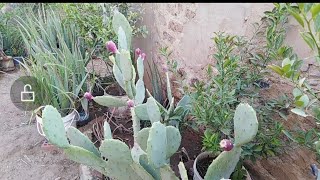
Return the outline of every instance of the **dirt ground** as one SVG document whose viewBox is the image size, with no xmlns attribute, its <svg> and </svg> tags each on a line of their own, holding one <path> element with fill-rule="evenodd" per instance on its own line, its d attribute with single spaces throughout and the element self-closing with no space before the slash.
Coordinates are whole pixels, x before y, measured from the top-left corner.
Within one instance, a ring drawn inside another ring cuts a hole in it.
<svg viewBox="0 0 320 180">
<path fill-rule="evenodd" d="M 22 111 L 15 107 L 10 100 L 10 88 L 15 79 L 16 79 L 23 73 L 17 71 L 6 74 L 0 74 L 0 123 L 1 121 L 0 130 L 0 179 L 7 180 L 58 180 L 67 179 L 65 180 L 79 179 L 79 164 L 69 160 L 59 151 L 50 151 L 42 149 L 41 146 L 44 138 L 38 134 L 35 123 L 27 124 L 31 115 Z"/>
</svg>

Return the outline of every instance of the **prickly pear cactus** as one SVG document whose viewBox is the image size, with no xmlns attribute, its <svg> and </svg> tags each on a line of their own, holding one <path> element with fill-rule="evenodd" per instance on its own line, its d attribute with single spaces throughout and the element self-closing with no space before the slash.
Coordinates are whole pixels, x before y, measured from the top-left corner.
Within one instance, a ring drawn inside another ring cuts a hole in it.
<svg viewBox="0 0 320 180">
<path fill-rule="evenodd" d="M 204 179 L 209 180 L 219 180 L 223 178 L 228 179 L 234 170 L 240 158 L 241 150 L 242 152 L 241 146 L 253 140 L 257 133 L 258 129 L 258 123 L 255 110 L 249 105 L 241 103 L 237 106 L 234 118 L 235 144 L 234 148 L 230 151 L 225 151 L 220 154 L 211 164 L 208 169 Z"/>
<path fill-rule="evenodd" d="M 145 58 L 140 55 L 138 56 L 137 61 L 137 67 L 139 78 L 136 83 L 136 77 L 137 73 L 132 63 L 130 52 L 130 47 L 132 36 L 132 30 L 129 23 L 124 16 L 120 12 L 115 12 L 112 23 L 113 23 L 113 31 L 117 34 L 118 38 L 118 49 L 113 46 L 116 50 L 113 55 L 109 57 L 110 60 L 113 64 L 113 68 L 112 68 L 114 76 L 119 85 L 124 89 L 129 99 L 133 100 L 136 105 L 142 104 L 145 98 L 145 86 L 143 80 L 144 71 L 144 67 L 143 62 Z M 101 105 L 111 107 L 119 107 L 128 105 L 120 100 L 117 100 L 117 97 L 107 95 L 93 98 L 94 101 Z M 114 44 L 113 42 L 110 44 Z"/>
<path fill-rule="evenodd" d="M 139 55 L 137 62 L 137 73 L 132 64 L 130 53 L 130 49 L 132 30 L 126 18 L 121 13 L 116 12 L 113 18 L 113 28 L 118 37 L 119 51 L 113 42 L 107 43 L 114 55 L 109 58 L 113 64 L 113 73 L 118 83 L 126 92 L 130 100 L 127 101 L 110 95 L 91 97 L 89 98 L 101 105 L 111 107 L 116 107 L 127 106 L 131 108 L 134 134 L 134 147 L 130 150 L 126 144 L 118 140 L 112 138 L 111 130 L 109 124 L 105 121 L 104 128 L 104 140 L 98 150 L 89 138 L 82 134 L 79 130 L 71 127 L 66 134 L 61 116 L 55 108 L 51 106 L 46 106 L 43 112 L 43 127 L 45 135 L 51 143 L 63 149 L 65 153 L 70 159 L 91 167 L 111 178 L 121 180 L 132 179 L 136 180 L 167 179 L 178 179 L 174 174 L 170 167 L 169 162 L 171 156 L 178 150 L 181 141 L 181 137 L 178 129 L 171 126 L 166 126 L 161 123 L 161 112 L 166 110 L 152 97 L 148 98 L 147 103 L 142 104 L 145 98 L 145 88 L 143 80 L 144 70 L 143 60 L 145 56 Z M 140 119 L 145 120 L 151 120 L 152 127 L 140 130 Z M 139 78 L 136 83 L 136 75 L 138 74 Z"/>
<path fill-rule="evenodd" d="M 120 180 L 131 179 L 137 180 L 168 179 L 177 179 L 174 174 L 169 165 L 168 160 L 177 150 L 180 145 L 181 137 L 178 129 L 171 126 L 166 126 L 160 123 L 160 119 L 152 124 L 152 128 L 140 129 L 136 127 L 135 131 L 138 131 L 135 137 L 135 143 L 139 149 L 136 151 L 130 150 L 128 146 L 120 140 L 112 139 L 109 123 L 105 122 L 104 127 L 104 135 L 105 139 L 98 150 L 90 140 L 76 128 L 70 127 L 67 133 L 65 132 L 61 116 L 55 108 L 51 106 L 46 106 L 43 112 L 43 123 L 46 136 L 50 142 L 63 149 L 67 157 L 72 160 L 91 167 L 111 178 Z M 141 153 L 137 157 L 134 152 Z M 134 121 L 139 121 L 139 118 L 134 118 Z M 134 112 L 133 106 L 131 112 Z M 71 145 L 68 141 L 69 138 Z M 141 149 L 139 144 L 141 144 Z"/>
</svg>

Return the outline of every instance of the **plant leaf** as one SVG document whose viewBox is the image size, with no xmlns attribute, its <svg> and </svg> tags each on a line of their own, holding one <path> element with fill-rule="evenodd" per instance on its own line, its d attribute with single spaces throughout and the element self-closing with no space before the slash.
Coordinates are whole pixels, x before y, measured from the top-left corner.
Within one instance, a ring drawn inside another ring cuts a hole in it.
<svg viewBox="0 0 320 180">
<path fill-rule="evenodd" d="M 292 112 L 298 115 L 303 117 L 307 117 L 308 116 L 303 110 L 298 108 L 293 108 L 295 109 L 291 109 L 291 113 Z"/>
</svg>

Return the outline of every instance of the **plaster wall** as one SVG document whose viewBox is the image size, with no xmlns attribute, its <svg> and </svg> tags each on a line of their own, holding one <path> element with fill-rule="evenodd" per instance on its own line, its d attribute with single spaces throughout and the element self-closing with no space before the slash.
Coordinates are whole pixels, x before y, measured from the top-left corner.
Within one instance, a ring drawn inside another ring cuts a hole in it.
<svg viewBox="0 0 320 180">
<path fill-rule="evenodd" d="M 187 79 L 195 78 L 201 78 L 204 74 L 203 69 L 209 64 L 214 64 L 214 59 L 211 57 L 214 52 L 212 36 L 214 36 L 214 32 L 223 31 L 231 34 L 249 36 L 253 34 L 253 28 L 252 23 L 260 21 L 264 11 L 270 10 L 274 7 L 272 3 L 182 3 L 147 3 L 143 5 L 144 11 L 143 18 L 143 22 L 147 27 L 149 34 L 147 38 L 137 38 L 135 43 L 139 44 L 139 47 L 145 51 L 149 60 L 154 60 L 160 66 L 165 63 L 159 54 L 159 47 L 168 46 L 170 50 L 173 50 L 172 58 L 178 60 L 178 66 L 187 72 Z M 304 41 L 299 34 L 300 27 L 294 19 L 289 19 L 289 23 L 287 32 L 286 43 L 292 46 L 300 58 L 308 57 L 312 54 Z"/>
</svg>

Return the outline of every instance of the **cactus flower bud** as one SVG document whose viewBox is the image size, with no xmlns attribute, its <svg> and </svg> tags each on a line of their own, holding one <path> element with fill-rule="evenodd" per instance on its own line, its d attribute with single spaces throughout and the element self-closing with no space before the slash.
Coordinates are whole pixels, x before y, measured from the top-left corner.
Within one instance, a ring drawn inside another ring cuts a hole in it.
<svg viewBox="0 0 320 180">
<path fill-rule="evenodd" d="M 164 72 L 168 72 L 168 68 L 165 64 L 164 66 L 163 64 L 162 69 Z"/>
<path fill-rule="evenodd" d="M 146 57 L 146 55 L 147 54 L 143 53 L 142 52 L 141 57 L 144 61 Z"/>
<path fill-rule="evenodd" d="M 224 149 L 224 151 L 229 151 L 233 149 L 233 145 L 231 141 L 227 139 L 223 139 L 222 141 L 221 139 L 220 146 L 220 147 Z"/>
<path fill-rule="evenodd" d="M 138 57 L 141 53 L 141 52 L 140 48 L 137 48 L 135 51 L 135 53 Z"/>
<path fill-rule="evenodd" d="M 118 51 L 118 50 L 115 43 L 113 41 L 109 41 L 106 43 L 106 47 L 110 52 L 115 53 L 119 52 Z"/>
<path fill-rule="evenodd" d="M 127 101 L 127 105 L 129 108 L 134 107 L 134 101 L 130 99 Z"/>
<path fill-rule="evenodd" d="M 84 95 L 85 98 L 89 101 L 91 101 L 93 98 L 92 94 L 90 92 L 86 92 Z"/>
</svg>

